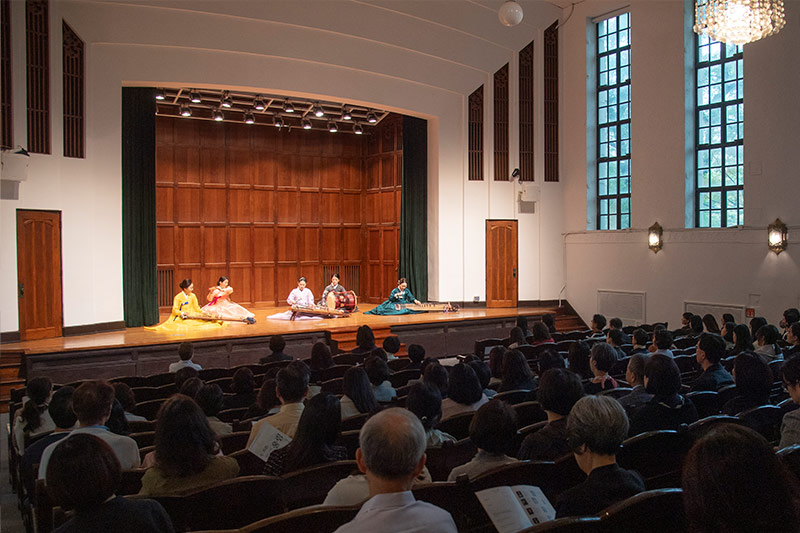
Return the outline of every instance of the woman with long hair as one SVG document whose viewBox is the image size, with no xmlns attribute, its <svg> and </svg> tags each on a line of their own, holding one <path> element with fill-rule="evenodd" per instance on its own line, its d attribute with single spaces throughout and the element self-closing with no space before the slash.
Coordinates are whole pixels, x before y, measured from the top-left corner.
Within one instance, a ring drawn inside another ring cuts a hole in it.
<svg viewBox="0 0 800 533">
<path fill-rule="evenodd" d="M 379 405 L 375 397 L 371 383 L 367 374 L 362 367 L 350 367 L 345 373 L 343 379 L 343 395 L 341 399 L 341 418 L 344 419 L 366 413 L 373 413 L 379 410 Z"/>
<path fill-rule="evenodd" d="M 459 363 L 453 367 L 449 375 L 448 388 L 448 397 L 442 400 L 442 418 L 445 419 L 460 413 L 477 411 L 483 405 L 489 401 L 487 396 L 483 392 L 480 382 L 474 370 L 468 365 L 464 363 Z"/>
<path fill-rule="evenodd" d="M 392 315 L 409 314 L 421 312 L 405 308 L 402 304 L 411 304 L 409 303 L 421 304 L 414 297 L 408 288 L 408 284 L 406 278 L 400 278 L 395 289 L 392 290 L 388 299 L 365 314 L 378 315 Z"/>
<path fill-rule="evenodd" d="M 52 382 L 48 377 L 39 376 L 28 381 L 26 388 L 28 399 L 24 404 L 19 415 L 15 418 L 13 430 L 14 443 L 20 455 L 24 452 L 25 445 L 25 438 L 37 437 L 51 432 L 55 429 L 55 425 L 48 411 L 49 402 L 52 395 Z"/>
<path fill-rule="evenodd" d="M 734 345 L 727 355 L 737 355 L 740 353 L 747 351 L 754 351 L 750 329 L 746 324 L 738 324 L 733 329 L 733 341 Z"/>
<path fill-rule="evenodd" d="M 702 317 L 702 321 L 705 327 L 705 331 L 711 333 L 720 334 L 720 329 L 715 318 L 712 314 L 706 314 Z"/>
<path fill-rule="evenodd" d="M 347 460 L 347 450 L 343 447 L 333 445 L 339 436 L 341 419 L 340 402 L 335 395 L 328 393 L 320 393 L 309 400 L 299 420 L 296 434 L 291 442 L 285 447 L 272 452 L 265 466 L 264 474 L 278 476 L 315 465 L 342 460 Z"/>
<path fill-rule="evenodd" d="M 210 427 L 207 417 L 198 405 L 191 398 L 177 393 L 166 401 L 159 410 L 155 435 L 155 465 L 146 472 L 142 478 L 142 487 L 139 494 L 146 495 L 168 495 L 192 489 L 201 488 L 238 475 L 239 465 L 235 459 L 219 455 L 219 446 L 214 432 Z"/>
<path fill-rule="evenodd" d="M 188 278 L 181 281 L 179 285 L 181 291 L 177 293 L 173 300 L 173 305 L 170 316 L 166 321 L 156 326 L 144 328 L 147 330 L 167 333 L 184 331 L 188 328 L 195 330 L 199 328 L 204 329 L 213 329 L 218 328 L 224 325 L 223 321 L 213 320 L 212 316 L 203 312 L 194 293 L 194 285 L 191 279 Z"/>
<path fill-rule="evenodd" d="M 514 390 L 535 390 L 537 386 L 537 382 L 524 355 L 520 352 L 516 350 L 508 350 L 504 356 L 502 368 L 502 381 L 498 391 L 503 392 Z"/>
</svg>

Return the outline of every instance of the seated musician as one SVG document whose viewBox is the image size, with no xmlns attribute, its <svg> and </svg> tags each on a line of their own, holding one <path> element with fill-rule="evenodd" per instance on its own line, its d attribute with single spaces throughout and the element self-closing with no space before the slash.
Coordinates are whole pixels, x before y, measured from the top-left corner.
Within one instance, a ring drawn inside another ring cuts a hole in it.
<svg viewBox="0 0 800 533">
<path fill-rule="evenodd" d="M 334 273 L 331 278 L 331 283 L 327 286 L 325 288 L 322 294 L 321 300 L 319 301 L 319 305 L 326 305 L 327 301 L 328 294 L 332 292 L 337 293 L 343 293 L 347 291 L 343 286 L 339 284 L 339 273 Z"/>
<path fill-rule="evenodd" d="M 307 308 L 311 309 L 315 308 L 315 303 L 313 294 L 311 290 L 307 288 L 307 281 L 305 277 L 300 277 L 296 288 L 292 290 L 286 300 L 289 306 L 303 308 Z M 323 317 L 317 316 L 302 315 L 302 311 L 295 313 L 292 309 L 284 312 L 271 315 L 266 318 L 273 319 L 288 320 L 292 319 L 293 312 L 296 314 L 295 319 L 320 319 Z"/>
<path fill-rule="evenodd" d="M 174 297 L 172 310 L 169 318 L 163 323 L 153 327 L 145 329 L 156 331 L 172 331 L 182 329 L 185 327 L 210 329 L 221 327 L 224 323 L 220 321 L 214 320 L 212 316 L 205 314 L 200 307 L 196 295 L 193 293 L 194 287 L 192 280 L 187 278 L 182 281 L 179 286 L 182 290 Z"/>
<path fill-rule="evenodd" d="M 231 301 L 230 296 L 233 290 L 227 277 L 221 276 L 218 281 L 217 285 L 209 288 L 207 298 L 208 304 L 204 306 L 201 310 L 210 315 L 230 319 L 256 322 L 253 320 L 254 314 L 242 306 Z"/>
<path fill-rule="evenodd" d="M 393 289 L 390 294 L 390 298 L 365 314 L 380 315 L 390 315 L 409 314 L 421 312 L 402 307 L 399 309 L 395 308 L 397 304 L 409 304 L 413 303 L 419 305 L 421 304 L 408 289 L 408 285 L 405 278 L 399 278 L 397 288 Z"/>
</svg>

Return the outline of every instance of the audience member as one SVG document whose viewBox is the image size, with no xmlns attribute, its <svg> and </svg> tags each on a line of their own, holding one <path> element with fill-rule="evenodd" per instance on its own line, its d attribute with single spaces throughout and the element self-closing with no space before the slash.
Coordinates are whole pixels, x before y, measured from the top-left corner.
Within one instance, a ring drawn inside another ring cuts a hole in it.
<svg viewBox="0 0 800 533">
<path fill-rule="evenodd" d="M 308 391 L 309 377 L 308 367 L 301 361 L 293 361 L 279 371 L 276 377 L 276 395 L 281 405 L 280 411 L 257 422 L 253 425 L 247 445 L 249 447 L 264 425 L 270 425 L 277 429 L 291 438 L 295 435 L 298 423 L 304 408 L 303 399 Z"/>
<path fill-rule="evenodd" d="M 681 317 L 681 327 L 673 332 L 674 337 L 683 336 L 692 334 L 691 318 L 695 315 L 690 312 L 684 312 Z"/>
<path fill-rule="evenodd" d="M 537 386 L 537 380 L 532 372 L 525 356 L 519 350 L 509 350 L 504 354 L 502 369 L 502 381 L 498 389 L 500 393 L 513 390 L 535 390 Z"/>
<path fill-rule="evenodd" d="M 375 532 L 390 533 L 404 531 L 427 531 L 441 533 L 455 533 L 457 529 L 449 513 L 428 503 L 416 501 L 409 488 L 425 466 L 425 436 L 423 428 L 417 417 L 405 409 L 393 408 L 378 412 L 365 424 L 360 433 L 360 447 L 356 452 L 356 458 L 359 469 L 366 475 L 371 498 L 365 502 L 353 520 L 337 529 L 337 533 Z"/>
<path fill-rule="evenodd" d="M 568 351 L 568 368 L 583 379 L 590 379 L 594 376 L 590 366 L 590 348 L 587 342 L 581 341 L 576 341 L 571 344 Z"/>
<path fill-rule="evenodd" d="M 310 362 L 311 381 L 316 383 L 320 381 L 320 373 L 325 370 L 334 366 L 331 351 L 329 346 L 323 342 L 317 342 L 312 347 Z"/>
<path fill-rule="evenodd" d="M 284 352 L 286 345 L 284 338 L 280 335 L 273 335 L 270 339 L 269 343 L 270 355 L 263 357 L 259 360 L 259 364 L 265 364 L 275 362 L 293 360 L 292 356 L 285 353 Z"/>
<path fill-rule="evenodd" d="M 800 357 L 794 357 L 787 360 L 781 370 L 781 375 L 784 389 L 788 392 L 792 401 L 796 404 L 800 404 Z M 794 409 L 783 416 L 781 427 L 781 436 L 779 448 L 784 448 L 791 445 L 800 444 L 800 409 Z"/>
<path fill-rule="evenodd" d="M 426 448 L 439 448 L 446 442 L 453 442 L 457 440 L 451 435 L 441 431 L 436 428 L 442 417 L 442 398 L 438 388 L 430 384 L 418 382 L 413 385 L 409 391 L 406 401 L 406 408 L 418 417 L 425 431 L 426 437 Z"/>
<path fill-rule="evenodd" d="M 727 355 L 732 356 L 737 355 L 745 351 L 754 351 L 754 347 L 753 345 L 749 327 L 743 324 L 737 324 L 733 330 L 733 341 L 734 345 Z"/>
<path fill-rule="evenodd" d="M 702 318 L 703 323 L 705 328 L 705 331 L 709 333 L 720 334 L 721 331 L 717 322 L 715 318 L 712 314 L 705 314 Z"/>
<path fill-rule="evenodd" d="M 532 336 L 533 338 L 532 345 L 537 346 L 545 344 L 554 344 L 554 341 L 550 332 L 549 328 L 542 322 L 535 322 L 533 326 Z"/>
<path fill-rule="evenodd" d="M 181 369 L 187 367 L 192 368 L 198 371 L 202 370 L 202 367 L 198 364 L 193 362 L 192 359 L 194 352 L 194 345 L 190 342 L 183 342 L 179 345 L 178 352 L 180 360 L 169 365 L 169 373 L 175 373 Z"/>
<path fill-rule="evenodd" d="M 107 382 L 103 380 L 91 380 L 83 382 L 74 392 L 72 399 L 73 409 L 78 421 L 78 428 L 73 430 L 72 434 L 87 434 L 96 436 L 107 443 L 115 453 L 123 469 L 137 468 L 141 462 L 139 451 L 136 442 L 129 437 L 114 434 L 104 425 L 111 414 L 114 398 L 114 388 Z M 40 463 L 38 477 L 44 479 L 50 457 L 56 447 L 60 445 L 62 441 L 50 444 L 43 452 Z"/>
<path fill-rule="evenodd" d="M 199 378 L 199 371 L 192 367 L 185 367 L 180 369 L 174 373 L 174 380 L 177 391 L 180 391 L 182 387 L 185 382 L 192 378 Z"/>
<path fill-rule="evenodd" d="M 618 399 L 621 404 L 628 414 L 647 403 L 652 399 L 652 395 L 645 390 L 644 380 L 645 374 L 645 366 L 649 357 L 649 354 L 638 353 L 631 356 L 628 362 L 626 373 L 626 380 L 632 389 L 630 393 Z"/>
<path fill-rule="evenodd" d="M 696 352 L 696 359 L 703 371 L 699 377 L 693 382 L 690 388 L 691 392 L 698 391 L 717 391 L 721 388 L 728 385 L 733 384 L 733 378 L 730 374 L 720 363 L 725 353 L 724 344 L 724 339 L 719 335 L 707 333 L 703 333 L 698 340 Z"/>
<path fill-rule="evenodd" d="M 205 384 L 198 392 L 195 397 L 196 402 L 206 416 L 209 424 L 211 428 L 217 436 L 221 436 L 229 434 L 233 431 L 231 425 L 221 421 L 217 416 L 222 409 L 224 404 L 224 395 L 221 388 L 216 384 Z"/>
<path fill-rule="evenodd" d="M 553 314 L 546 314 L 542 316 L 542 321 L 548 328 L 551 334 L 557 331 L 555 323 L 555 318 Z"/>
<path fill-rule="evenodd" d="M 105 425 L 111 432 L 120 435 L 128 435 L 129 433 L 128 425 L 124 409 L 119 401 L 115 397 L 112 401 L 112 406 L 111 413 Z"/>
<path fill-rule="evenodd" d="M 442 400 L 442 418 L 446 419 L 457 414 L 475 411 L 488 402 L 488 398 L 483 394 L 481 385 L 473 369 L 468 365 L 464 363 L 459 363 L 453 367 L 450 373 L 448 384 L 448 397 Z"/>
<path fill-rule="evenodd" d="M 783 335 L 786 340 L 787 335 L 789 327 L 793 324 L 800 322 L 800 311 L 796 308 L 789 308 L 784 311 L 783 316 L 779 323 L 779 325 L 784 331 Z"/>
<path fill-rule="evenodd" d="M 736 325 L 734 322 L 724 322 L 720 334 L 725 341 L 726 347 L 726 352 L 730 351 L 734 348 L 733 336 L 733 332 Z"/>
<path fill-rule="evenodd" d="M 766 363 L 783 358 L 782 349 L 777 343 L 780 338 L 780 333 L 776 326 L 767 324 L 759 328 L 755 335 L 756 343 L 755 353 Z"/>
<path fill-rule="evenodd" d="M 365 355 L 365 361 L 367 358 L 374 357 L 379 358 L 385 362 L 389 362 L 389 357 L 386 351 L 381 347 L 376 347 Z"/>
<path fill-rule="evenodd" d="M 538 369 L 538 374 L 540 377 L 543 373 L 552 368 L 565 368 L 566 366 L 564 359 L 558 352 L 551 348 L 547 348 L 540 352 L 539 356 L 536 362 Z"/>
<path fill-rule="evenodd" d="M 591 327 L 591 338 L 605 338 L 605 329 L 607 322 L 606 317 L 601 314 L 595 314 L 592 319 L 590 327 Z"/>
<path fill-rule="evenodd" d="M 510 332 L 510 342 L 508 348 L 510 349 L 514 349 L 520 346 L 528 346 L 528 343 L 522 329 L 518 327 L 513 327 Z"/>
<path fill-rule="evenodd" d="M 243 420 L 254 418 L 260 418 L 277 412 L 277 407 L 281 405 L 277 397 L 276 390 L 276 379 L 265 379 L 260 388 L 254 404 L 251 405 L 242 417 Z"/>
<path fill-rule="evenodd" d="M 108 531 L 127 533 L 151 532 L 156 533 L 170 533 L 174 531 L 170 518 L 162 506 L 154 500 L 142 499 L 130 499 L 115 495 L 121 480 L 121 465 L 115 453 L 108 443 L 93 435 L 87 434 L 75 434 L 61 441 L 54 450 L 46 474 L 47 492 L 55 504 L 67 510 L 74 509 L 75 515 L 55 531 L 62 533 L 78 533 Z"/>
<path fill-rule="evenodd" d="M 255 384 L 255 378 L 251 369 L 247 367 L 241 367 L 236 370 L 233 375 L 230 390 L 234 395 L 225 397 L 224 406 L 225 409 L 243 408 L 248 407 L 254 403 L 256 399 Z"/>
<path fill-rule="evenodd" d="M 638 353 L 649 354 L 649 352 L 647 348 L 647 344 L 650 339 L 650 335 L 642 328 L 638 328 L 633 331 L 632 342 L 633 348 L 630 355 L 633 355 Z"/>
<path fill-rule="evenodd" d="M 650 401 L 633 411 L 630 420 L 630 436 L 650 431 L 661 430 L 677 430 L 684 424 L 690 424 L 698 419 L 698 414 L 693 402 L 680 394 L 681 387 L 680 372 L 673 359 L 663 354 L 651 354 L 645 365 L 644 383 L 646 392 L 653 395 Z"/>
<path fill-rule="evenodd" d="M 519 461 L 507 455 L 518 429 L 516 412 L 511 406 L 500 400 L 492 400 L 479 408 L 473 417 L 469 427 L 469 438 L 478 449 L 476 455 L 467 463 L 453 468 L 448 477 L 448 481 L 454 481 L 463 474 L 472 479 L 487 471 L 500 466 Z"/>
<path fill-rule="evenodd" d="M 754 341 L 757 337 L 756 332 L 762 327 L 768 324 L 766 318 L 762 317 L 755 317 L 750 320 L 749 324 L 750 334 L 750 338 Z"/>
<path fill-rule="evenodd" d="M 587 394 L 596 394 L 602 391 L 617 388 L 618 385 L 615 379 L 609 375 L 609 372 L 617 362 L 617 354 L 612 346 L 606 343 L 598 342 L 591 347 L 590 368 L 594 376 L 589 383 L 585 384 L 584 389 Z"/>
<path fill-rule="evenodd" d="M 386 361 L 378 357 L 368 357 L 364 363 L 364 369 L 370 381 L 375 397 L 378 402 L 389 402 L 397 396 L 396 391 L 388 380 L 391 373 L 386 363 Z"/>
<path fill-rule="evenodd" d="M 278 476 L 320 464 L 343 460 L 347 460 L 347 451 L 345 447 L 333 445 L 339 437 L 341 424 L 340 401 L 336 396 L 330 393 L 323 392 L 310 399 L 300 418 L 295 437 L 287 446 L 276 450 L 271 453 L 264 469 L 264 475 Z"/>
<path fill-rule="evenodd" d="M 31 378 L 27 383 L 26 390 L 28 399 L 24 403 L 19 415 L 15 417 L 13 428 L 14 444 L 19 454 L 24 452 L 26 438 L 31 439 L 53 432 L 55 425 L 48 411 L 48 407 L 52 393 L 52 383 L 50 379 L 43 376 Z"/>
<path fill-rule="evenodd" d="M 622 336 L 621 342 L 617 343 L 620 345 L 625 344 L 630 344 L 631 340 L 630 336 L 623 331 L 623 323 L 621 319 L 617 317 L 609 319 L 609 330 L 617 330 L 621 332 Z"/>
<path fill-rule="evenodd" d="M 787 330 L 786 341 L 790 346 L 783 351 L 783 357 L 787 360 L 793 357 L 800 355 L 800 322 L 792 323 Z"/>
<path fill-rule="evenodd" d="M 758 531 L 797 533 L 800 520 L 800 488 L 797 481 L 786 468 L 763 437 L 749 428 L 731 424 L 724 424 L 713 429 L 694 444 L 684 461 L 682 479 L 684 508 L 689 530 L 697 533 L 728 532 L 748 533 Z"/>
<path fill-rule="evenodd" d="M 146 421 L 146 418 L 132 413 L 136 406 L 135 392 L 126 383 L 120 382 L 116 382 L 111 385 L 114 387 L 115 397 L 120 403 L 123 408 L 126 419 L 128 422 L 135 421 Z"/>
<path fill-rule="evenodd" d="M 580 399 L 571 410 L 567 422 L 566 432 L 568 441 L 578 465 L 588 476 L 585 481 L 561 494 L 556 503 L 556 517 L 594 515 L 609 506 L 645 490 L 644 482 L 639 474 L 619 467 L 616 462 L 616 454 L 627 435 L 629 426 L 628 419 L 622 406 L 610 396 L 589 396 Z"/>
<path fill-rule="evenodd" d="M 423 374 L 423 382 L 430 384 L 438 388 L 442 398 L 446 398 L 448 393 L 448 387 L 449 375 L 446 369 L 437 362 L 433 362 L 425 367 Z"/>
<path fill-rule="evenodd" d="M 704 332 L 704 324 L 702 318 L 698 315 L 693 315 L 690 320 L 690 326 L 691 330 L 689 333 L 690 336 L 697 336 Z"/>
<path fill-rule="evenodd" d="M 491 371 L 488 364 L 479 360 L 471 360 L 468 364 L 475 372 L 485 396 L 490 399 L 496 395 L 498 391 L 488 388 L 491 380 Z"/>
<path fill-rule="evenodd" d="M 236 477 L 239 472 L 239 465 L 235 459 L 219 455 L 219 444 L 206 416 L 194 400 L 178 393 L 166 401 L 159 410 L 155 434 L 154 466 L 148 469 L 142 478 L 142 487 L 139 494 L 146 495 L 170 495 L 207 486 L 223 480 Z"/>
<path fill-rule="evenodd" d="M 382 344 L 382 348 L 387 355 L 388 360 L 398 359 L 396 355 L 399 351 L 401 347 L 400 339 L 396 336 L 392 335 L 385 338 Z"/>
<path fill-rule="evenodd" d="M 364 369 L 359 366 L 355 366 L 348 369 L 345 373 L 343 379 L 343 395 L 341 398 L 341 416 L 342 420 L 347 418 L 364 414 L 377 412 L 380 408 L 368 376 Z"/>
<path fill-rule="evenodd" d="M 673 358 L 673 352 L 670 350 L 673 345 L 673 336 L 669 331 L 664 328 L 655 328 L 653 332 L 653 343 L 651 346 L 651 354 L 663 354 Z"/>
<path fill-rule="evenodd" d="M 556 368 L 548 370 L 542 374 L 537 392 L 537 399 L 547 416 L 547 425 L 526 437 L 523 441 L 517 455 L 520 460 L 527 460 L 552 461 L 570 453 L 570 449 L 566 439 L 566 430 L 567 416 L 574 405 L 584 394 L 583 387 L 579 376 L 568 370 Z"/>
<path fill-rule="evenodd" d="M 203 387 L 204 383 L 199 377 L 192 377 L 185 381 L 178 391 L 179 393 L 187 396 L 194 399 L 194 398 L 202 387 Z"/>
<path fill-rule="evenodd" d="M 489 351 L 489 365 L 492 376 L 490 381 L 490 385 L 499 385 L 502 380 L 502 372 L 503 362 L 507 349 L 501 345 L 496 345 Z"/>
<path fill-rule="evenodd" d="M 732 374 L 736 387 L 736 396 L 725 403 L 722 409 L 722 414 L 734 416 L 748 409 L 759 406 L 769 404 L 770 393 L 773 381 L 773 377 L 768 365 L 755 354 L 751 352 L 744 352 L 735 357 Z"/>
<path fill-rule="evenodd" d="M 368 325 L 362 325 L 357 329 L 356 342 L 357 346 L 350 353 L 364 355 L 376 348 L 374 333 Z"/>
<path fill-rule="evenodd" d="M 628 356 L 621 348 L 622 344 L 624 344 L 623 339 L 623 334 L 622 330 L 616 329 L 609 329 L 607 335 L 606 339 L 606 343 L 612 347 L 618 361 Z"/>
<path fill-rule="evenodd" d="M 515 326 L 521 329 L 524 337 L 528 337 L 532 335 L 531 329 L 530 331 L 527 317 L 523 316 L 517 316 Z"/>
<path fill-rule="evenodd" d="M 411 362 L 405 369 L 421 369 L 422 362 L 425 358 L 425 351 L 424 347 L 418 344 L 412 344 L 407 347 L 408 357 Z"/>
</svg>

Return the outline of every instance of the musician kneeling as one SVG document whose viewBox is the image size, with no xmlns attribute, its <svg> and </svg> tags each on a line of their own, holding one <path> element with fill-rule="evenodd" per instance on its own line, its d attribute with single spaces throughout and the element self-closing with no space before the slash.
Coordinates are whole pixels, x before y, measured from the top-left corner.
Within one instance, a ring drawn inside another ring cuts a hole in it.
<svg viewBox="0 0 800 533">
<path fill-rule="evenodd" d="M 199 305 L 196 297 L 194 293 L 194 286 L 191 279 L 186 278 L 179 285 L 182 290 L 174 297 L 172 311 L 170 317 L 163 323 L 157 326 L 145 329 L 153 331 L 172 331 L 184 329 L 188 327 L 193 329 L 202 328 L 208 329 L 221 327 L 225 324 L 222 321 L 216 320 L 212 317 L 204 314 Z"/>
<path fill-rule="evenodd" d="M 397 304 L 414 304 L 421 305 L 420 301 L 416 300 L 408 288 L 407 280 L 401 277 L 398 281 L 398 287 L 392 290 L 389 299 L 364 314 L 381 315 L 391 315 L 410 314 L 422 312 L 401 307 L 398 309 Z"/>
</svg>

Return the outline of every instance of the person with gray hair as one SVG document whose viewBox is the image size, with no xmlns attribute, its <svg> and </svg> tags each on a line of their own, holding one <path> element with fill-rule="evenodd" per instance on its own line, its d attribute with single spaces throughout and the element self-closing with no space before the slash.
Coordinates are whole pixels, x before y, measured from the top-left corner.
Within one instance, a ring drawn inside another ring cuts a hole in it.
<svg viewBox="0 0 800 533">
<path fill-rule="evenodd" d="M 645 365 L 649 356 L 649 353 L 638 353 L 631 356 L 628 362 L 626 373 L 626 379 L 632 388 L 630 393 L 618 399 L 619 403 L 625 408 L 626 412 L 631 413 L 635 409 L 649 402 L 652 398 L 652 394 L 646 392 L 644 384 L 644 373 Z"/>
<path fill-rule="evenodd" d="M 585 396 L 574 405 L 567 420 L 567 440 L 578 465 L 588 476 L 584 482 L 564 492 L 556 502 L 556 517 L 594 515 L 611 505 L 641 492 L 645 490 L 644 481 L 638 473 L 623 469 L 616 463 L 616 454 L 628 433 L 629 423 L 625 411 L 618 401 L 608 396 Z"/>
<path fill-rule="evenodd" d="M 359 439 L 360 448 L 356 450 L 356 459 L 359 470 L 365 474 L 371 497 L 362 506 L 359 512 L 353 520 L 337 529 L 335 533 L 355 533 L 380 531 L 384 533 L 440 532 L 445 533 L 455 533 L 457 529 L 452 517 L 447 511 L 425 502 L 416 501 L 410 489 L 415 479 L 424 468 L 426 459 L 425 450 L 426 443 L 425 432 L 419 419 L 412 413 L 402 408 L 391 408 L 380 412 L 371 417 L 361 429 Z"/>
</svg>

